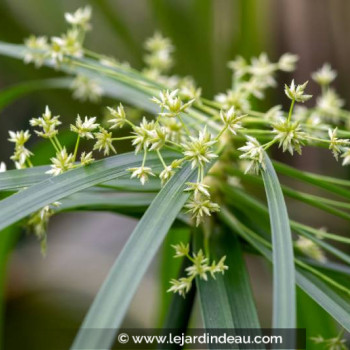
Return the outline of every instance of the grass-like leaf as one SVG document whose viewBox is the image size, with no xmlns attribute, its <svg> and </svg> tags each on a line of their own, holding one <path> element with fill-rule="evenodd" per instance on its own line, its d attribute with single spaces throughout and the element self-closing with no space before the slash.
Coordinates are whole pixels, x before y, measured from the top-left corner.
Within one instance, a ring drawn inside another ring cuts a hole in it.
<svg viewBox="0 0 350 350">
<path fill-rule="evenodd" d="M 81 167 L 55 177 L 52 177 L 29 188 L 21 191 L 5 199 L 0 202 L 0 230 L 16 222 L 44 206 L 87 188 L 125 175 L 127 174 L 126 169 L 130 167 L 135 167 L 140 165 L 142 161 L 141 156 L 128 153 L 97 161 L 90 165 L 85 167 Z M 147 165 L 152 166 L 160 163 L 155 155 L 150 153 Z"/>
<path fill-rule="evenodd" d="M 183 192 L 184 186 L 187 181 L 193 181 L 196 173 L 187 165 L 177 173 L 174 176 L 158 194 L 138 224 L 120 255 L 111 270 L 107 278 L 94 301 L 86 317 L 74 343 L 71 349 L 94 348 L 110 348 L 114 339 L 114 334 L 110 332 L 99 337 L 92 337 L 83 329 L 96 328 L 112 328 L 116 331 L 120 326 L 128 307 L 137 288 L 142 278 L 170 227 L 183 206 L 188 197 L 187 193 Z"/>
<path fill-rule="evenodd" d="M 294 257 L 292 239 L 287 210 L 280 185 L 275 171 L 269 158 L 266 153 L 265 157 L 266 161 L 266 170 L 262 172 L 267 198 L 269 210 L 271 229 L 273 249 L 273 327 L 280 328 L 295 328 L 296 316 L 295 287 Z"/>
<path fill-rule="evenodd" d="M 350 331 L 350 320 L 349 316 L 350 312 L 350 306 L 349 301 L 335 292 L 326 284 L 317 277 L 313 275 L 298 266 L 296 269 L 296 283 L 314 300 L 347 330 Z M 227 225 L 249 242 L 255 249 L 271 262 L 273 261 L 272 252 L 269 246 L 269 243 L 246 227 L 235 218 L 226 208 L 222 208 L 220 215 Z"/>
</svg>

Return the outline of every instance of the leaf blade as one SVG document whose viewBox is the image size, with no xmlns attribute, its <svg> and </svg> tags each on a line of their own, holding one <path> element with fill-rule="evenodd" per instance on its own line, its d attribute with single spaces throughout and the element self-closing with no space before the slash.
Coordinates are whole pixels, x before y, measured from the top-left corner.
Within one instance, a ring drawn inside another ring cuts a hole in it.
<svg viewBox="0 0 350 350">
<path fill-rule="evenodd" d="M 272 237 L 273 253 L 273 327 L 278 328 L 295 328 L 296 316 L 294 257 L 293 246 L 288 214 L 283 195 L 277 176 L 269 157 L 265 153 L 266 165 L 266 170 L 262 172 L 268 204 Z"/>
</svg>

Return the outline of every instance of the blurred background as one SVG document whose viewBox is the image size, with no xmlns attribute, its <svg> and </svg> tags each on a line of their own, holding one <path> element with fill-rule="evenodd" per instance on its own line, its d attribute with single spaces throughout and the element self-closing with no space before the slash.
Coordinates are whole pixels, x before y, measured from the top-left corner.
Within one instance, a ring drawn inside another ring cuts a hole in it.
<svg viewBox="0 0 350 350">
<path fill-rule="evenodd" d="M 86 42 L 86 48 L 129 62 L 134 68 L 142 68 L 143 42 L 157 30 L 170 37 L 176 47 L 174 74 L 193 76 L 208 99 L 230 87 L 231 75 L 225 64 L 237 55 L 248 58 L 266 51 L 273 62 L 283 53 L 290 52 L 301 56 L 294 78 L 298 83 L 308 80 L 311 72 L 317 69 L 325 62 L 329 62 L 338 72 L 336 87 L 343 99 L 350 100 L 350 64 L 350 2 L 346 0 L 109 0 L 0 0 L 0 40 L 19 44 L 31 34 L 48 36 L 62 33 L 66 30 L 63 14 L 85 5 L 91 5 L 93 9 L 93 31 L 89 32 Z M 1 268 L 4 298 L 1 308 L 4 328 L 5 349 L 42 349 L 43 327 L 75 329 L 80 323 L 108 271 L 137 221 L 107 213 L 81 213 L 59 214 L 50 222 L 47 258 L 42 258 L 39 245 L 35 239 L 20 232 L 11 240 L 0 244 L 2 257 Z M 102 115 L 104 104 L 81 103 L 72 99 L 70 91 L 48 90 L 34 93 L 2 108 L 0 103 L 0 160 L 9 164 L 12 147 L 7 141 L 8 130 L 27 129 L 29 119 L 42 113 L 47 104 L 67 121 L 71 121 L 77 115 Z M 130 327 L 150 327 L 158 325 L 162 317 L 158 309 L 159 299 L 168 302 L 158 277 L 162 270 L 170 267 L 160 253 L 141 285 L 125 322 Z M 247 260 L 263 326 L 269 326 L 271 305 L 271 277 L 268 265 L 261 264 L 261 259 L 248 256 Z M 58 72 L 43 68 L 39 70 L 12 59 L 0 57 L 0 90 L 31 80 L 59 76 Z M 344 177 L 349 175 L 332 158 L 329 152 L 305 148 L 302 157 L 282 158 L 301 168 L 320 173 Z M 347 223 L 316 211 L 290 201 L 288 205 L 292 217 L 318 227 L 326 226 L 340 233 L 348 233 Z M 287 101 L 281 88 L 267 96 L 263 107 L 267 109 L 276 104 L 286 105 Z M 287 75 L 279 75 L 280 86 L 292 78 Z M 65 333 L 59 340 L 67 347 L 70 335 Z M 314 83 L 310 82 L 309 91 L 316 95 L 319 91 Z M 307 297 L 300 293 L 300 309 Z M 317 321 L 310 335 L 318 335 Z M 304 322 L 305 313 L 300 312 L 300 325 Z M 194 315 L 193 324 L 200 324 L 199 317 Z M 183 232 L 174 231 L 172 237 L 182 236 Z M 316 312 L 316 305 L 311 305 L 309 312 Z M 333 334 L 334 326 L 329 324 L 329 334 Z M 9 246 L 16 246 L 8 256 Z"/>
</svg>

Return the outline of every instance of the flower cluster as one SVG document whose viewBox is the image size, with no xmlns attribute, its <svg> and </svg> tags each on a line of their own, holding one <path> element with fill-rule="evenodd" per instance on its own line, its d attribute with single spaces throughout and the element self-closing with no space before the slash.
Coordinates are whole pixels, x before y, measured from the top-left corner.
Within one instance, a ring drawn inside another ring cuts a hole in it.
<svg viewBox="0 0 350 350">
<path fill-rule="evenodd" d="M 311 240 L 304 237 L 300 236 L 296 242 L 295 241 L 295 245 L 302 253 L 311 258 L 322 263 L 323 263 L 327 260 L 325 255 L 322 249 L 316 244 Z"/>
<path fill-rule="evenodd" d="M 223 256 L 217 264 L 214 260 L 211 264 L 209 260 L 204 254 L 202 250 L 200 250 L 196 253 L 192 253 L 190 256 L 190 249 L 189 244 L 185 245 L 181 243 L 173 246 L 176 253 L 174 257 L 177 258 L 185 257 L 191 261 L 192 265 L 186 268 L 187 276 L 178 279 L 173 279 L 170 281 L 171 285 L 167 292 L 173 292 L 178 294 L 184 297 L 190 290 L 192 286 L 193 280 L 197 277 L 206 281 L 208 280 L 208 273 L 215 279 L 215 273 L 222 273 L 229 268 L 224 263 L 227 256 Z"/>
<path fill-rule="evenodd" d="M 346 339 L 344 337 L 343 339 L 344 331 L 343 329 L 336 337 L 330 338 L 327 339 L 320 335 L 316 337 L 311 337 L 311 340 L 316 344 L 323 345 L 323 348 L 329 350 L 348 350 L 347 343 Z"/>
</svg>

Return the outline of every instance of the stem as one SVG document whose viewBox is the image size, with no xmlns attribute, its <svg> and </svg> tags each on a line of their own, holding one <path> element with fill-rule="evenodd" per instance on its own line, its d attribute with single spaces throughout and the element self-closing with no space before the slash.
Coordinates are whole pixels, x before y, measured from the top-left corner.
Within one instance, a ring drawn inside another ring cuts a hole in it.
<svg viewBox="0 0 350 350">
<path fill-rule="evenodd" d="M 73 158 L 73 163 L 76 159 L 77 154 L 80 141 L 80 136 L 78 133 L 77 138 L 74 151 Z"/>
<path fill-rule="evenodd" d="M 179 114 L 178 117 L 181 123 L 184 128 L 187 135 L 190 136 L 191 136 L 191 134 L 183 120 L 181 116 Z"/>
<path fill-rule="evenodd" d="M 295 100 L 293 99 L 291 103 L 290 110 L 289 108 L 288 120 L 287 118 L 288 124 L 291 120 L 292 114 L 294 108 Z"/>
<path fill-rule="evenodd" d="M 165 170 L 167 167 L 167 166 L 159 150 L 156 150 L 158 156 Z"/>
<path fill-rule="evenodd" d="M 57 137 L 56 134 L 53 138 L 57 145 L 60 151 L 61 150 L 63 149 L 60 142 Z"/>
<path fill-rule="evenodd" d="M 59 150 L 56 144 L 53 140 L 54 139 L 50 138 L 49 139 L 55 149 L 55 150 L 58 154 Z"/>
<path fill-rule="evenodd" d="M 144 167 L 146 161 L 147 153 L 147 149 L 144 149 L 143 161 L 142 162 L 142 167 Z"/>
<path fill-rule="evenodd" d="M 133 139 L 137 137 L 135 136 L 124 136 L 126 137 L 112 138 L 113 141 L 117 141 L 124 140 Z"/>
<path fill-rule="evenodd" d="M 224 128 L 222 128 L 222 129 L 216 137 L 216 140 L 219 140 L 223 133 L 227 130 L 228 126 L 226 124 Z"/>
</svg>

